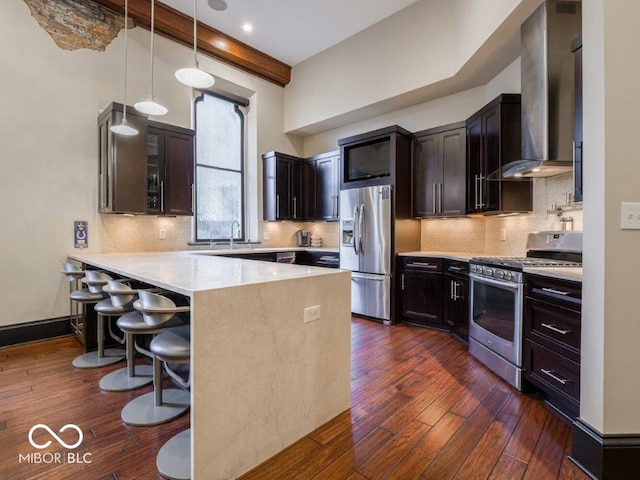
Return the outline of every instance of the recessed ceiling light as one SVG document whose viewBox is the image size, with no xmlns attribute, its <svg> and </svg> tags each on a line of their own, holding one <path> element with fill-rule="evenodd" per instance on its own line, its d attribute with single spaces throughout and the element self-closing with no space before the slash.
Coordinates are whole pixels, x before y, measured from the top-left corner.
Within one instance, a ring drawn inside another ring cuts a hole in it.
<svg viewBox="0 0 640 480">
<path fill-rule="evenodd" d="M 253 29 L 253 25 L 249 23 L 245 23 L 242 25 L 242 29 L 246 32 L 251 32 Z"/>
</svg>

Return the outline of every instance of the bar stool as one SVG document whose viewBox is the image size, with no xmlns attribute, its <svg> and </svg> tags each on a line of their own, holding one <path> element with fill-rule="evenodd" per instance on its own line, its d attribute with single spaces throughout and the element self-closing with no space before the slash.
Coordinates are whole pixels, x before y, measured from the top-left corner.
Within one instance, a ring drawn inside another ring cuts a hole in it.
<svg viewBox="0 0 640 480">
<path fill-rule="evenodd" d="M 182 389 L 163 389 L 162 361 L 153 352 L 149 352 L 153 359 L 153 391 L 136 398 L 125 405 L 121 413 L 122 420 L 127 424 L 137 426 L 149 426 L 165 423 L 186 412 L 190 405 L 190 393 Z M 137 329 L 139 334 L 146 328 L 145 333 L 158 333 L 173 330 L 177 321 L 183 323 L 180 331 L 184 335 L 184 327 L 188 328 L 182 320 L 180 314 L 191 311 L 189 306 L 178 306 L 170 299 L 162 295 L 146 291 L 140 290 L 138 300 L 134 302 L 134 308 L 139 312 L 132 312 L 120 318 L 117 325 L 131 332 Z M 179 377 L 173 370 L 169 375 L 177 381 Z M 135 313 L 141 314 L 143 327 Z M 178 381 L 178 385 L 183 385 L 183 381 Z"/>
<path fill-rule="evenodd" d="M 69 319 L 72 330 L 75 335 L 79 335 L 81 333 L 81 329 L 83 325 L 80 320 L 78 304 L 72 300 L 71 296 L 73 292 L 79 289 L 78 281 L 86 274 L 82 268 L 69 262 L 64 262 L 61 274 L 62 272 L 69 283 L 69 293 L 70 315 Z"/>
<path fill-rule="evenodd" d="M 184 326 L 168 329 L 155 337 L 150 344 L 150 349 L 154 356 L 163 362 L 166 373 L 184 388 L 189 388 L 191 383 L 191 368 L 186 377 L 175 367 L 181 365 L 190 365 L 190 332 L 189 325 Z M 191 439 L 190 428 L 173 437 L 162 446 L 157 455 L 156 460 L 157 469 L 161 475 L 173 480 L 187 480 L 191 478 Z"/>
<path fill-rule="evenodd" d="M 127 366 L 121 369 L 116 370 L 102 377 L 98 386 L 104 391 L 128 391 L 143 387 L 151 383 L 153 369 L 151 365 L 135 365 L 136 350 L 142 347 L 137 346 L 135 337 L 136 333 L 140 333 L 136 326 L 142 326 L 143 330 L 148 330 L 140 314 L 133 308 L 133 303 L 137 298 L 137 291 L 126 284 L 110 279 L 103 290 L 109 294 L 111 302 L 114 307 L 121 307 L 124 311 L 116 323 L 119 329 L 123 331 Z M 122 315 L 134 311 L 133 321 L 129 318 L 122 320 Z M 140 353 L 152 357 L 151 353 L 143 349 Z M 147 331 L 141 333 L 152 333 Z"/>
<path fill-rule="evenodd" d="M 70 298 L 75 301 L 85 305 L 90 304 L 96 304 L 97 322 L 97 339 L 98 347 L 97 351 L 88 352 L 75 358 L 72 363 L 73 366 L 80 369 L 97 368 L 111 365 L 120 361 L 124 358 L 124 353 L 122 349 L 104 349 L 104 320 L 105 316 L 110 316 L 121 315 L 125 311 L 120 307 L 113 307 L 103 288 L 112 277 L 103 272 L 88 269 L 85 273 L 85 278 L 81 280 L 87 285 L 87 288 L 76 291 L 71 294 Z"/>
</svg>

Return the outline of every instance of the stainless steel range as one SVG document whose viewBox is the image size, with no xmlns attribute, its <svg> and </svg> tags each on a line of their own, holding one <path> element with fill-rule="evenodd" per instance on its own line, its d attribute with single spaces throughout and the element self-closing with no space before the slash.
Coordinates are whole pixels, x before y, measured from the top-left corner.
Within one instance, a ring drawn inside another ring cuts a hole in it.
<svg viewBox="0 0 640 480">
<path fill-rule="evenodd" d="M 469 352 L 493 371 L 518 390 L 522 390 L 522 338 L 524 287 L 524 277 L 523 270 L 529 267 L 580 267 L 582 258 L 582 232 L 561 231 L 563 232 L 530 232 L 527 244 L 527 257 L 473 257 L 470 262 L 470 301 Z"/>
</svg>

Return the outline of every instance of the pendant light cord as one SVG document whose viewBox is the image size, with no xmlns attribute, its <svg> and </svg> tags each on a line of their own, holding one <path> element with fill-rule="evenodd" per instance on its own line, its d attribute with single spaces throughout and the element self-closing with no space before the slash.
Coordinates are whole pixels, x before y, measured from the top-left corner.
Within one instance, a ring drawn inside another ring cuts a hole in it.
<svg viewBox="0 0 640 480">
<path fill-rule="evenodd" d="M 193 4 L 194 6 L 194 11 L 193 15 L 194 23 L 193 29 L 194 45 L 194 67 L 196 68 L 198 67 L 197 58 L 197 0 L 194 0 Z"/>
<path fill-rule="evenodd" d="M 124 9 L 125 7 L 124 27 L 125 31 L 124 32 L 125 61 L 124 70 L 124 96 L 123 119 L 123 123 L 126 123 L 127 99 L 127 61 L 128 57 L 127 52 L 127 41 L 128 19 L 128 0 L 125 0 Z"/>
<path fill-rule="evenodd" d="M 150 89 L 151 87 L 150 95 L 153 100 L 153 83 L 154 61 L 153 57 L 154 47 L 154 31 L 155 5 L 155 1 L 151 0 L 151 42 L 150 40 L 151 57 L 150 64 L 151 76 Z"/>
</svg>

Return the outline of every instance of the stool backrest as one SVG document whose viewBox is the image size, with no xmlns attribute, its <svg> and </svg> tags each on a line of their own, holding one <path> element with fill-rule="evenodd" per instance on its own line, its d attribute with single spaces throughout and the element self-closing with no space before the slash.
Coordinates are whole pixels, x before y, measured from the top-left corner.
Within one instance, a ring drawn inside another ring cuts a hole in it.
<svg viewBox="0 0 640 480">
<path fill-rule="evenodd" d="M 133 289 L 129 286 L 123 283 L 112 280 L 108 280 L 107 285 L 102 289 L 110 295 L 112 304 L 117 307 L 122 307 L 132 302 L 137 294 L 137 290 Z"/>
<path fill-rule="evenodd" d="M 139 299 L 134 304 L 134 308 L 142 313 L 144 322 L 149 325 L 158 326 L 166 322 L 177 313 L 190 311 L 188 306 L 182 307 L 177 306 L 172 300 L 162 295 L 143 290 L 139 290 Z"/>
</svg>

